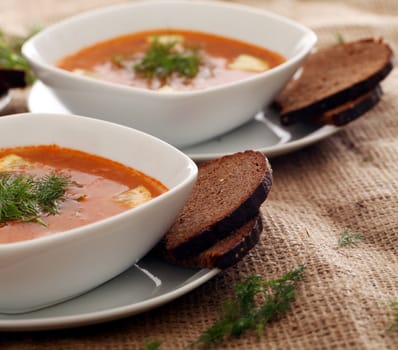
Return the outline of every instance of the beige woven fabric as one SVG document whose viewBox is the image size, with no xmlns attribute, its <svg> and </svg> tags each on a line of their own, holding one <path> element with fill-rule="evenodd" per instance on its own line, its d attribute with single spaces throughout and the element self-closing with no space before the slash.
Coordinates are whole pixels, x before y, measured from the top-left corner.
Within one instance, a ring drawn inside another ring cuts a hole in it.
<svg viewBox="0 0 398 350">
<path fill-rule="evenodd" d="M 65 350 L 92 349 L 107 349 L 112 350 L 139 349 L 148 338 L 162 340 L 161 349 L 186 349 L 201 333 L 217 319 L 223 300 L 231 294 L 234 283 L 249 274 L 259 273 L 267 279 L 278 277 L 299 264 L 306 263 L 305 279 L 299 286 L 296 303 L 283 317 L 269 325 L 260 339 L 251 334 L 225 342 L 219 348 L 228 349 L 398 349 L 398 332 L 387 331 L 393 320 L 390 302 L 398 298 L 398 73 L 395 69 L 383 83 L 384 97 L 376 108 L 332 137 L 297 152 L 271 160 L 275 181 L 269 198 L 263 206 L 264 222 L 264 233 L 258 246 L 238 265 L 222 273 L 192 292 L 164 306 L 134 317 L 96 326 L 71 330 L 34 333 L 0 333 L 0 349 L 61 349 Z M 347 40 L 363 37 L 383 37 L 398 53 L 398 2 L 394 0 L 296 1 L 292 0 L 258 1 L 241 0 L 245 4 L 265 8 L 298 20 L 314 29 L 319 36 L 319 44 L 324 45 L 336 41 L 336 33 L 342 33 Z M 62 1 L 52 0 L 0 0 L 0 21 L 2 29 L 21 34 L 34 24 L 44 25 L 79 11 L 116 2 L 111 0 Z M 336 248 L 339 236 L 346 227 L 366 238 L 355 247 Z M 18 91 L 5 113 L 13 113 L 25 110 L 25 92 Z"/>
</svg>

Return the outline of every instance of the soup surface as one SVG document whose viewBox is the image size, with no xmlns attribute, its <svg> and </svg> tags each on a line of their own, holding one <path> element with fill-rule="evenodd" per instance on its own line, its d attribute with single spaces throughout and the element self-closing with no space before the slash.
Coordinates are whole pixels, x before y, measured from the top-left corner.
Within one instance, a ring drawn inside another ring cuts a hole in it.
<svg viewBox="0 0 398 350">
<path fill-rule="evenodd" d="M 57 63 L 58 67 L 81 74 L 116 83 L 137 87 L 156 90 L 173 91 L 202 89 L 251 77 L 274 67 L 284 62 L 284 57 L 267 49 L 244 42 L 208 33 L 179 30 L 152 30 L 154 31 L 139 32 L 118 37 L 92 45 L 62 59 Z"/>
<path fill-rule="evenodd" d="M 0 244 L 32 239 L 42 236 L 70 229 L 109 217 L 141 204 L 168 190 L 163 184 L 139 171 L 108 159 L 79 151 L 60 147 L 55 145 L 42 145 L 14 148 L 0 149 Z M 40 207 L 33 194 L 34 190 L 40 200 L 46 195 L 56 199 L 52 211 L 48 203 Z M 34 213 L 28 211 L 19 216 L 15 214 L 14 207 L 19 207 L 20 211 L 24 210 L 29 202 L 38 210 Z M 21 204 L 18 200 L 21 196 L 22 189 L 26 190 Z M 62 194 L 60 184 L 64 185 Z M 28 189 L 26 184 L 31 184 Z"/>
</svg>

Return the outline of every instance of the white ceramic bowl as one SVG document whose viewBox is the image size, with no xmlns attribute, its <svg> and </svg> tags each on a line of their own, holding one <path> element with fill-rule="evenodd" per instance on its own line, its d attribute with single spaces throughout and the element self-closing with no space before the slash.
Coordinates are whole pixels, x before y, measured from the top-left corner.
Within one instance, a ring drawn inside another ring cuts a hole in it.
<svg viewBox="0 0 398 350">
<path fill-rule="evenodd" d="M 232 129 L 252 119 L 255 114 L 270 102 L 292 76 L 316 42 L 316 36 L 313 31 L 289 19 L 264 11 L 244 6 L 222 2 L 178 1 L 156 1 L 136 2 L 96 10 L 76 16 L 44 29 L 25 44 L 22 51 L 39 79 L 52 88 L 59 99 L 73 113 L 95 117 L 134 127 L 161 138 L 177 147 L 190 145 L 216 136 Z M 286 62 L 270 70 L 251 78 L 199 91 L 166 93 L 141 89 L 109 83 L 56 68 L 54 63 L 66 55 L 71 54 L 86 46 L 120 35 L 133 32 L 160 28 L 172 28 L 204 31 L 238 39 L 267 48 L 285 56 Z"/>
<path fill-rule="evenodd" d="M 95 119 L 77 116 L 30 113 L 0 117 L 0 148 L 29 145 L 54 144 L 87 152 L 105 157 L 135 168 L 161 181 L 170 190 L 140 206 L 100 221 L 74 229 L 31 240 L 7 244 L 0 244 L 0 312 L 7 313 L 22 312 L 38 308 L 73 297 L 101 284 L 122 272 L 146 254 L 159 240 L 174 220 L 191 190 L 197 175 L 197 168 L 194 162 L 177 149 L 154 137 L 127 127 Z"/>
</svg>

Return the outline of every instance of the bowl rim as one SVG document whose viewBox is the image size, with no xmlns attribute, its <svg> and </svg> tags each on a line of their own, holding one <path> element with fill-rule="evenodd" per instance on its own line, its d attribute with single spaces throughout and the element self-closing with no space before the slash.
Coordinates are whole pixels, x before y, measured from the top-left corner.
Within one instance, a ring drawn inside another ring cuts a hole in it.
<svg viewBox="0 0 398 350">
<path fill-rule="evenodd" d="M 136 129 L 122 125 L 90 117 L 71 114 L 45 113 L 32 113 L 28 112 L 9 115 L 5 115 L 0 118 L 0 125 L 5 121 L 29 117 L 32 121 L 34 119 L 45 118 L 54 119 L 55 123 L 60 118 L 67 120 L 71 120 L 71 124 L 78 124 L 80 119 L 86 120 L 94 124 L 98 124 L 107 125 L 111 128 L 122 130 L 130 130 L 132 135 L 139 134 L 146 138 L 151 139 L 162 147 L 167 147 L 174 153 L 183 159 L 186 164 L 187 174 L 181 181 L 158 196 L 139 206 L 131 208 L 121 212 L 87 224 L 63 231 L 59 231 L 32 239 L 8 243 L 0 244 L 0 254 L 7 254 L 15 250 L 25 249 L 50 246 L 58 241 L 63 242 L 67 242 L 79 235 L 83 235 L 90 234 L 102 226 L 111 226 L 121 220 L 123 220 L 131 216 L 135 216 L 140 215 L 140 212 L 148 210 L 148 208 L 172 196 L 182 188 L 188 185 L 197 178 L 198 168 L 195 162 L 180 150 L 168 143 L 154 136 Z M 19 146 L 2 146 L 0 140 L 0 149 L 17 147 Z M 112 159 L 109 156 L 104 158 Z M 75 149 L 80 150 L 77 146 Z M 87 151 L 82 151 L 88 153 Z"/>
<path fill-rule="evenodd" d="M 197 6 L 240 10 L 249 14 L 257 15 L 261 15 L 267 18 L 271 18 L 296 29 L 302 32 L 302 36 L 306 38 L 307 43 L 291 57 L 286 59 L 286 61 L 271 69 L 243 79 L 208 87 L 203 89 L 183 90 L 177 92 L 169 91 L 160 91 L 136 87 L 112 82 L 78 74 L 59 68 L 53 64 L 47 63 L 35 56 L 30 54 L 35 48 L 36 41 L 50 33 L 54 30 L 71 25 L 75 22 L 84 22 L 87 18 L 109 14 L 125 9 L 141 8 L 169 4 L 187 6 L 187 0 L 151 0 L 128 3 L 124 3 L 107 6 L 85 11 L 69 17 L 50 25 L 27 40 L 22 46 L 21 51 L 24 57 L 33 65 L 35 65 L 44 71 L 49 72 L 55 76 L 72 81 L 76 81 L 93 87 L 110 90 L 114 88 L 116 92 L 127 93 L 135 93 L 140 96 L 155 96 L 161 99 L 169 99 L 201 95 L 205 95 L 213 92 L 227 89 L 264 79 L 269 76 L 273 76 L 295 64 L 308 54 L 317 42 L 317 35 L 312 29 L 292 19 L 264 9 L 237 3 L 228 3 L 220 1 L 201 0 L 189 3 L 193 6 Z M 83 48 L 108 39 L 102 39 L 80 47 Z M 124 34 L 120 34 L 112 37 L 120 36 Z"/>
</svg>

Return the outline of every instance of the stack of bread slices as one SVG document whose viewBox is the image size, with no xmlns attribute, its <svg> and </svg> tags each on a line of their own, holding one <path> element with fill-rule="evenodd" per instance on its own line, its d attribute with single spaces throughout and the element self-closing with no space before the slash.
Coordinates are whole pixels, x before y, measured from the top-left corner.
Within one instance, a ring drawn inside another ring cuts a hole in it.
<svg viewBox="0 0 398 350">
<path fill-rule="evenodd" d="M 9 89 L 14 88 L 21 88 L 26 86 L 26 79 L 25 72 L 21 70 L 15 69 L 0 68 L 0 97 L 8 93 Z"/>
<path fill-rule="evenodd" d="M 169 262 L 190 267 L 224 269 L 235 264 L 247 254 L 256 244 L 262 231 L 262 218 L 260 212 L 260 207 L 267 197 L 272 184 L 272 171 L 267 159 L 262 153 L 255 151 L 246 151 L 225 156 L 200 165 L 198 179 L 189 199 L 173 225 L 156 248 L 157 253 Z M 381 40 L 363 39 L 354 42 L 337 44 L 317 50 L 309 55 L 298 73 L 286 86 L 277 97 L 274 104 L 279 111 L 280 120 L 283 125 L 290 125 L 297 122 L 304 122 L 342 126 L 358 118 L 378 103 L 382 95 L 380 83 L 393 69 L 393 53 L 390 47 Z"/>
<path fill-rule="evenodd" d="M 199 165 L 198 179 L 184 207 L 175 222 L 163 238 L 156 248 L 156 252 L 164 259 L 172 263 L 190 267 L 203 268 L 217 268 L 224 269 L 235 264 L 247 254 L 256 244 L 262 231 L 262 220 L 260 212 L 260 207 L 265 200 L 271 188 L 272 182 L 272 170 L 266 157 L 260 152 L 249 150 L 228 155 Z"/>
<path fill-rule="evenodd" d="M 297 122 L 307 122 L 319 124 L 332 124 L 338 126 L 345 125 L 363 115 L 377 104 L 381 98 L 382 94 L 380 83 L 391 71 L 393 67 L 393 52 L 389 45 L 381 40 L 369 39 L 363 39 L 352 42 L 340 43 L 319 49 L 309 55 L 295 78 L 290 81 L 275 100 L 275 105 L 278 110 L 282 125 L 290 125 Z"/>
</svg>

